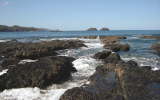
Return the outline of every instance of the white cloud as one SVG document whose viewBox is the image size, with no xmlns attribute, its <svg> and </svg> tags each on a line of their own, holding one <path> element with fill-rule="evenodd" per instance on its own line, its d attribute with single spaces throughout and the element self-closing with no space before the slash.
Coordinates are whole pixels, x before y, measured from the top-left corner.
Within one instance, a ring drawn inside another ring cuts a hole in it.
<svg viewBox="0 0 160 100">
<path fill-rule="evenodd" d="M 4 0 L 0 0 L 0 6 L 6 6 L 10 3 L 8 1 Z"/>
</svg>

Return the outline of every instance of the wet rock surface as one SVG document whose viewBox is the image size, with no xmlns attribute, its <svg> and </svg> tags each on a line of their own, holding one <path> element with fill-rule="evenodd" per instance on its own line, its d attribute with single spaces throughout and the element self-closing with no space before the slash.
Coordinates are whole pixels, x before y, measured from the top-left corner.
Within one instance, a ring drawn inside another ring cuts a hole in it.
<svg viewBox="0 0 160 100">
<path fill-rule="evenodd" d="M 98 59 L 104 59 L 108 57 L 111 53 L 111 51 L 101 51 L 103 52 L 99 52 L 94 55 L 93 58 Z"/>
<path fill-rule="evenodd" d="M 160 43 L 156 43 L 152 45 L 151 48 L 156 51 L 156 52 L 160 57 Z"/>
<path fill-rule="evenodd" d="M 10 57 L 14 57 L 22 59 L 36 59 L 41 57 L 50 56 L 52 55 L 53 56 L 57 54 L 56 51 L 57 50 L 70 49 L 77 48 L 85 46 L 83 43 L 83 41 L 77 40 L 55 40 L 47 42 L 31 43 L 22 43 L 15 41 L 11 41 L 3 43 L 0 43 L 0 56 L 4 56 L 8 58 Z"/>
<path fill-rule="evenodd" d="M 159 96 L 160 90 L 160 81 L 159 74 L 160 76 L 160 71 L 152 71 L 149 66 L 147 67 L 140 67 L 136 62 L 132 61 L 124 62 L 117 53 L 114 53 L 114 57 L 111 52 L 111 54 L 102 60 L 104 60 L 104 65 L 100 66 L 99 65 L 96 69 L 96 71 L 89 79 L 89 84 L 85 84 L 79 88 L 83 88 L 83 90 L 88 91 L 98 97 L 97 99 L 92 99 L 95 100 L 159 100 L 160 98 L 160 94 Z M 114 58 L 117 59 L 112 62 L 113 61 L 105 62 L 105 61 L 109 56 Z M 70 90 L 71 94 L 70 94 L 69 95 L 67 90 L 64 94 L 65 96 L 73 97 L 75 97 L 71 95 L 74 91 Z M 61 100 L 65 100 L 67 99 L 63 99 L 63 97 L 62 95 Z M 68 98 L 67 100 L 73 100 L 69 98 Z M 82 96 L 81 98 L 85 95 L 80 95 Z M 77 99 L 80 100 L 84 100 L 82 99 Z"/>
<path fill-rule="evenodd" d="M 122 51 L 129 51 L 130 50 L 130 46 L 127 44 L 114 43 L 108 44 L 108 43 L 104 45 L 104 48 L 109 49 L 115 52 Z"/>
<path fill-rule="evenodd" d="M 128 44 L 121 44 L 119 41 L 122 39 L 126 39 L 126 37 L 122 36 L 109 36 L 107 37 L 102 37 L 101 40 L 104 45 L 104 48 L 109 49 L 115 52 L 120 51 L 129 51 L 130 47 Z"/>
<path fill-rule="evenodd" d="M 100 100 L 96 94 L 92 94 L 94 93 L 88 91 L 82 87 L 75 87 L 75 88 L 67 90 L 67 92 L 64 92 L 66 93 L 62 95 L 60 99 L 61 100 Z"/>
<path fill-rule="evenodd" d="M 17 64 L 20 62 L 20 59 L 14 58 L 5 58 L 1 60 L 1 63 L 2 69 L 8 69 L 8 68 Z"/>
<path fill-rule="evenodd" d="M 139 38 L 150 39 L 158 39 L 159 41 L 160 37 L 160 36 L 156 36 L 146 35 L 147 36 L 142 36 Z"/>
<path fill-rule="evenodd" d="M 117 53 L 116 53 L 109 51 L 104 51 L 96 53 L 93 57 L 96 59 L 98 59 L 104 61 L 106 63 L 116 63 L 120 61 L 122 61 L 119 54 Z"/>
<path fill-rule="evenodd" d="M 99 37 L 99 38 L 104 45 L 104 48 L 109 49 L 115 52 L 122 51 L 129 51 L 130 50 L 130 46 L 127 44 L 121 44 L 119 41 L 122 39 L 126 39 L 126 37 L 124 36 L 85 36 L 80 38 L 93 39 L 95 39 Z"/>
<path fill-rule="evenodd" d="M 1 91 L 5 89 L 19 88 L 28 87 L 36 87 L 45 88 L 50 85 L 54 83 L 56 83 L 58 84 L 63 82 L 69 79 L 71 74 L 71 73 L 76 71 L 77 70 L 73 67 L 72 62 L 74 59 L 75 58 L 60 56 L 53 56 L 51 57 L 46 57 L 38 59 L 38 61 L 34 62 L 33 62 L 22 64 L 8 65 L 10 66 L 7 73 L 0 76 L 0 89 Z"/>
<path fill-rule="evenodd" d="M 99 37 L 101 40 L 107 40 L 105 41 L 109 40 L 107 41 L 113 41 L 122 39 L 126 39 L 126 37 L 124 36 L 83 36 L 79 38 L 93 39 L 95 39 Z"/>
<path fill-rule="evenodd" d="M 129 45 L 125 44 L 124 45 L 119 43 L 119 39 L 124 39 L 127 37 L 100 37 L 102 43 L 104 43 L 107 49 L 110 49 L 110 51 L 103 51 L 98 53 L 93 56 L 95 59 L 102 60 L 103 65 L 96 68 L 96 72 L 88 79 L 88 84 L 85 84 L 80 87 L 73 88 L 68 90 L 61 96 L 60 100 L 159 100 L 160 98 L 160 71 L 152 71 L 150 66 L 146 66 L 140 67 L 136 62 L 132 61 L 128 61 L 126 62 L 122 60 L 119 54 L 114 52 L 121 51 L 129 51 Z M 74 58 L 70 57 L 56 56 L 56 50 L 68 49 L 73 48 L 77 48 L 83 46 L 85 46 L 82 41 L 71 42 L 65 41 L 57 42 L 60 40 L 54 40 L 56 41 L 37 43 L 21 43 L 14 41 L 16 45 L 12 42 L 8 42 L 4 45 L 0 43 L 2 49 L 0 49 L 0 55 L 2 55 L 0 58 L 0 70 L 8 69 L 7 73 L 0 76 L 0 91 L 3 91 L 5 89 L 19 88 L 28 87 L 39 87 L 43 89 L 49 86 L 54 83 L 60 84 L 66 81 L 70 78 L 72 72 L 76 71 L 72 64 Z M 33 62 L 29 62 L 22 64 L 18 63 L 24 59 L 29 59 L 32 58 L 38 61 Z M 98 38 L 96 37 L 91 37 L 89 38 Z M 31 53 L 25 53 L 29 51 Z M 5 53 L 5 57 L 1 57 L 4 55 Z"/>
<path fill-rule="evenodd" d="M 56 51 L 59 50 L 68 49 L 72 49 L 81 47 L 85 46 L 83 42 L 84 41 L 76 40 L 55 40 L 47 42 L 30 43 L 26 43 L 18 42 L 15 40 L 12 41 L 0 43 L 0 71 L 8 69 L 7 73 L 4 74 L 0 76 L 0 91 L 2 91 L 5 89 L 19 88 L 28 87 L 36 87 L 45 88 L 50 85 L 54 83 L 60 84 L 69 79 L 71 73 L 77 71 L 76 68 L 73 67 L 72 62 L 75 59 L 70 57 L 56 56 L 57 55 Z M 24 63 L 25 62 L 20 62 L 24 60 L 29 60 L 31 61 Z"/>
</svg>

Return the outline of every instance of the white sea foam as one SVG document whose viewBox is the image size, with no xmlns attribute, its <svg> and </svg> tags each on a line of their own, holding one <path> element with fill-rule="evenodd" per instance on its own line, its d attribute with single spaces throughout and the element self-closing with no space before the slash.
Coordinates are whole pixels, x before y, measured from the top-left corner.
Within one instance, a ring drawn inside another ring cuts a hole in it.
<svg viewBox="0 0 160 100">
<path fill-rule="evenodd" d="M 59 100 L 59 98 L 66 90 L 67 89 L 62 89 L 46 90 L 39 90 L 41 89 L 34 87 L 36 88 L 24 88 L 16 89 L 6 90 L 1 93 L 0 94 L 0 100 Z"/>
<path fill-rule="evenodd" d="M 8 69 L 4 69 L 6 70 L 2 70 L 0 73 L 0 76 L 6 73 L 7 73 Z"/>
<path fill-rule="evenodd" d="M 73 79 L 77 81 L 81 86 L 81 83 L 86 82 L 87 82 L 88 77 L 92 75 L 95 71 L 95 69 L 99 64 L 100 66 L 101 62 L 97 61 L 94 59 L 90 57 L 82 57 L 78 59 L 73 62 L 74 67 L 76 68 L 78 72 L 73 74 Z"/>
<path fill-rule="evenodd" d="M 78 49 L 70 49 L 62 50 L 58 51 L 59 56 L 69 56 L 73 57 L 78 58 L 81 56 L 91 56 L 99 51 L 100 51 L 104 50 L 103 45 L 99 39 L 81 39 L 80 37 L 80 40 L 84 41 L 84 44 L 88 47 L 82 47 Z"/>
<path fill-rule="evenodd" d="M 50 39 L 39 39 L 42 41 L 46 41 L 59 40 L 80 40 L 85 41 L 85 46 L 86 44 L 89 48 L 93 48 L 96 47 L 94 48 L 103 47 L 103 45 L 100 40 L 99 38 L 95 39 L 90 39 L 76 38 L 52 38 Z"/>
<path fill-rule="evenodd" d="M 0 100 L 59 100 L 60 96 L 68 89 L 75 87 L 78 87 L 84 84 L 85 82 L 87 85 L 88 81 L 87 80 L 89 76 L 93 74 L 95 71 L 96 66 L 100 64 L 102 62 L 99 62 L 92 58 L 88 56 L 84 57 L 81 57 L 73 62 L 74 67 L 79 71 L 77 72 L 72 74 L 72 79 L 64 83 L 59 85 L 55 84 L 54 84 L 46 89 L 47 90 L 42 90 L 38 88 L 24 88 L 14 89 L 6 90 L 1 93 L 0 94 Z"/>
<path fill-rule="evenodd" d="M 155 58 L 151 58 L 139 57 L 129 57 L 125 58 L 127 57 L 122 57 L 123 60 L 127 61 L 132 60 L 137 62 L 139 66 L 151 66 L 152 68 L 152 70 L 156 71 L 154 70 L 159 70 L 160 68 L 160 59 Z"/>
<path fill-rule="evenodd" d="M 160 70 L 160 68 L 154 67 L 151 69 L 154 71 Z"/>
<path fill-rule="evenodd" d="M 6 42 L 11 40 L 0 40 L 0 42 Z"/>
<path fill-rule="evenodd" d="M 0 94 L 0 99 L 5 100 L 59 100 L 60 96 L 68 89 L 75 87 L 78 87 L 84 84 L 85 82 L 87 85 L 88 81 L 88 77 L 94 73 L 95 71 L 95 69 L 100 62 L 99 62 L 89 56 L 94 52 L 98 52 L 93 50 L 96 48 L 102 48 L 102 45 L 99 43 L 95 44 L 97 45 L 91 45 L 95 43 L 96 43 L 97 40 L 91 41 L 88 40 L 86 44 L 88 46 L 87 48 L 85 47 L 78 49 L 73 49 L 61 51 L 62 53 L 63 51 L 62 55 L 68 56 L 72 56 L 76 57 L 77 55 L 77 59 L 73 62 L 74 67 L 79 71 L 77 72 L 72 74 L 72 79 L 64 83 L 59 85 L 55 84 L 54 84 L 46 89 L 47 90 L 42 90 L 38 88 L 24 88 L 16 89 L 6 90 L 1 93 Z M 34 62 L 38 60 L 25 59 L 20 61 L 19 64 L 23 64 L 27 62 Z"/>
<path fill-rule="evenodd" d="M 23 60 L 22 60 L 17 64 L 24 64 L 28 62 L 35 62 L 39 60 L 26 59 Z"/>
<path fill-rule="evenodd" d="M 79 38 L 51 38 L 49 39 L 40 39 L 40 41 L 47 41 L 60 40 L 77 40 Z"/>
<path fill-rule="evenodd" d="M 128 40 L 137 39 L 139 39 L 139 37 L 140 36 L 135 35 L 127 37 Z"/>
</svg>

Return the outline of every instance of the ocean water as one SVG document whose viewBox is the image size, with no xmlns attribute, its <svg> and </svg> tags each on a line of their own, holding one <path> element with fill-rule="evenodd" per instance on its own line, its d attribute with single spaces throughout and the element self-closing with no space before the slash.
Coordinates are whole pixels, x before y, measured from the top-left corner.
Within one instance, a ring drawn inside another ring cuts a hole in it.
<svg viewBox="0 0 160 100">
<path fill-rule="evenodd" d="M 3 32 L 0 32 L 0 42 L 11 41 L 9 40 L 16 39 L 22 42 L 26 42 L 33 41 L 31 42 L 45 41 L 49 41 L 57 39 L 63 40 L 66 39 L 77 39 L 78 36 L 99 35 L 99 36 L 104 35 L 118 35 L 127 36 L 127 38 L 128 39 L 120 41 L 123 43 L 127 43 L 131 46 L 131 50 L 128 52 L 119 52 L 121 56 L 125 61 L 132 60 L 136 61 L 140 66 L 151 66 L 153 71 L 154 70 L 159 70 L 160 68 L 160 58 L 154 51 L 150 49 L 150 47 L 153 43 L 160 42 L 159 40 L 151 39 L 143 39 L 139 37 L 142 35 L 160 35 L 160 31 L 156 30 L 152 30 L 130 31 L 132 30 L 128 31 L 123 30 L 119 31 L 115 31 L 109 31 L 105 32 L 99 31 L 90 32 L 86 31 L 81 31 L 53 32 L 11 32 L 7 33 Z M 98 38 L 96 39 L 82 39 L 88 47 L 84 47 L 77 49 L 70 49 L 62 50 L 58 51 L 60 55 L 66 56 L 70 56 L 76 58 L 76 59 L 73 63 L 74 67 L 79 71 L 77 72 L 72 74 L 72 78 L 68 81 L 62 84 L 58 85 L 59 84 L 54 84 L 49 87 L 48 88 L 43 90 L 36 87 L 34 88 L 29 88 L 31 87 L 25 88 L 14 89 L 4 90 L 4 91 L 0 93 L 0 100 L 59 100 L 60 96 L 68 89 L 75 87 L 78 87 L 84 84 L 88 84 L 89 83 L 88 78 L 95 72 L 95 68 L 100 65 L 102 64 L 102 62 L 92 58 L 94 54 L 103 50 L 103 45 Z M 25 63 L 37 61 L 35 60 L 27 59 L 20 62 L 21 63 Z M 0 75 L 7 73 L 7 69 L 0 72 Z"/>
<path fill-rule="evenodd" d="M 0 32 L 0 39 L 20 39 L 27 38 L 32 39 L 47 38 L 65 38 L 63 37 L 67 38 L 72 37 L 82 36 L 95 35 L 100 35 L 98 36 L 105 35 L 123 35 L 127 36 L 134 35 L 158 35 L 160 34 L 160 30 L 113 30 L 109 31 L 72 31 L 56 32 Z"/>
</svg>

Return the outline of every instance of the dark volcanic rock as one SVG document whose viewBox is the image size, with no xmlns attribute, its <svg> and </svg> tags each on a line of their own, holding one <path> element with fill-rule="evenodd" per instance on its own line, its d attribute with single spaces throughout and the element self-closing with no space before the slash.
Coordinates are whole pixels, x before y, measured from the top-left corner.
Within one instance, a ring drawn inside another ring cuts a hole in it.
<svg viewBox="0 0 160 100">
<path fill-rule="evenodd" d="M 95 60 L 96 59 L 99 59 L 103 61 L 105 62 L 103 63 L 117 63 L 121 61 L 122 61 L 119 54 L 117 53 L 116 53 L 109 51 L 101 51 L 103 52 L 99 52 L 94 55 Z"/>
<path fill-rule="evenodd" d="M 160 99 L 160 96 L 157 96 L 155 92 L 155 95 L 154 93 L 153 95 L 151 90 L 152 90 L 156 92 L 155 89 L 150 87 L 150 90 L 148 86 L 152 85 L 154 83 L 158 84 L 156 85 L 157 87 L 160 86 L 160 78 L 158 77 L 160 73 L 155 72 L 151 70 L 146 69 L 137 67 L 129 67 L 129 66 L 124 64 L 123 66 L 121 65 L 116 69 L 117 75 L 119 79 L 121 88 L 123 92 L 122 92 L 124 97 L 125 97 L 126 100 L 156 100 Z M 157 93 L 159 93 L 160 92 L 160 88 L 159 91 Z"/>
<path fill-rule="evenodd" d="M 148 39 L 160 39 L 160 36 L 155 36 L 147 35 L 145 36 L 141 36 L 141 38 Z"/>
<path fill-rule="evenodd" d="M 94 94 L 90 92 L 85 90 L 86 89 L 76 87 L 71 89 L 70 89 L 65 92 L 61 97 L 60 100 L 101 100 L 99 99 L 98 99 L 97 95 Z"/>
<path fill-rule="evenodd" d="M 75 59 L 70 57 L 56 56 L 58 57 L 54 56 L 56 57 L 49 57 L 41 58 L 36 62 L 27 63 L 23 64 L 18 64 L 11 67 L 9 67 L 9 69 L 7 73 L 0 76 L 0 89 L 1 91 L 5 89 L 17 88 L 30 87 L 36 87 L 45 88 L 50 85 L 54 83 L 61 83 L 69 79 L 71 72 L 76 71 L 71 62 Z"/>
<path fill-rule="evenodd" d="M 160 43 L 155 43 L 157 44 L 154 44 L 150 47 L 154 50 L 155 50 L 158 55 L 160 55 Z"/>
<path fill-rule="evenodd" d="M 104 59 L 108 57 L 111 53 L 111 51 L 101 51 L 103 52 L 99 52 L 94 55 L 94 58 L 97 59 Z"/>
<path fill-rule="evenodd" d="M 70 49 L 77 48 L 85 46 L 83 43 L 83 41 L 77 40 L 55 40 L 48 42 L 32 43 L 21 43 L 14 41 L 16 42 L 11 41 L 11 42 L 0 43 L 0 56 L 4 56 L 8 58 L 11 57 L 16 57 L 22 59 L 36 59 L 40 57 L 49 56 L 53 56 L 57 54 L 55 51 L 57 50 Z"/>
<path fill-rule="evenodd" d="M 105 44 L 108 43 L 106 44 L 116 42 L 122 39 L 126 39 L 128 37 L 122 36 L 100 36 L 101 41 Z"/>
<path fill-rule="evenodd" d="M 90 39 L 97 39 L 98 36 L 83 36 L 81 37 L 78 38 Z"/>
<path fill-rule="evenodd" d="M 89 78 L 90 84 L 84 86 L 85 89 L 94 93 L 97 94 L 98 97 L 102 99 L 99 100 L 159 100 L 160 98 L 160 94 L 159 96 L 160 90 L 160 81 L 159 74 L 160 76 L 160 71 L 155 72 L 146 68 L 147 69 L 138 67 L 136 63 L 132 61 L 130 61 L 126 63 L 125 62 L 121 62 L 116 64 L 114 63 L 109 63 L 102 66 L 97 67 L 96 72 Z"/>
<path fill-rule="evenodd" d="M 100 36 L 100 39 L 103 44 L 104 44 L 104 48 L 109 49 L 115 52 L 120 51 L 129 51 L 130 47 L 128 44 L 121 44 L 119 41 L 122 39 L 126 39 L 126 37 L 122 36 Z"/>
<path fill-rule="evenodd" d="M 10 67 L 8 66 L 13 66 L 18 64 L 20 60 L 16 58 L 3 58 L 5 59 L 1 60 L 1 65 L 3 69 L 8 69 Z"/>
<path fill-rule="evenodd" d="M 120 44 L 120 51 L 129 51 L 130 49 L 130 48 L 129 44 Z"/>
<path fill-rule="evenodd" d="M 95 38 L 99 37 L 101 41 L 105 43 L 106 42 L 114 41 L 118 41 L 122 39 L 126 39 L 126 37 L 124 36 L 100 36 L 96 35 L 98 36 L 83 36 L 79 38 L 93 39 L 97 39 Z"/>
<path fill-rule="evenodd" d="M 108 57 L 104 59 L 104 62 L 107 63 L 119 63 L 117 62 L 121 61 L 120 55 L 117 53 L 111 53 Z"/>
<path fill-rule="evenodd" d="M 114 43 L 110 44 L 105 44 L 104 47 L 105 48 L 109 49 L 115 52 L 120 51 L 129 51 L 130 47 L 128 44 L 123 44 L 117 43 Z"/>
<path fill-rule="evenodd" d="M 98 98 L 92 100 L 159 100 L 160 98 L 160 94 L 159 96 L 160 90 L 160 71 L 154 71 L 150 70 L 150 67 L 140 67 L 136 62 L 132 61 L 125 62 L 121 60 L 120 56 L 116 53 L 112 53 L 106 58 L 108 61 L 103 63 L 105 64 L 96 68 L 96 72 L 89 78 L 89 84 L 85 84 L 80 87 L 79 89 L 84 88 L 82 89 L 86 91 L 83 91 L 84 93 L 87 91 L 97 96 Z M 78 97 L 80 93 L 82 90 L 80 90 L 76 89 L 80 92 L 75 92 L 71 89 L 71 94 L 69 94 L 66 92 L 63 94 L 67 97 L 68 96 L 75 99 L 76 95 Z M 77 100 L 84 100 L 81 98 Z M 69 99 L 67 100 L 71 100 L 73 99 Z"/>
</svg>

